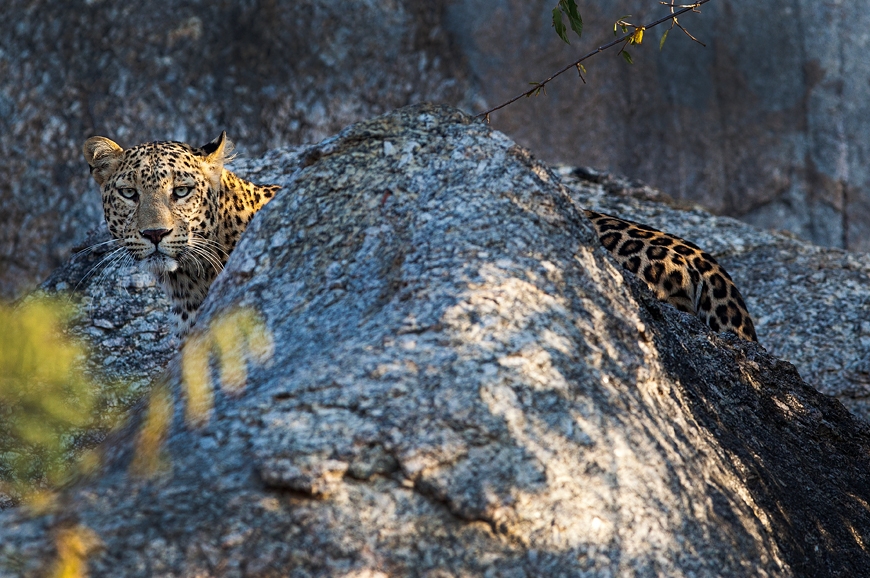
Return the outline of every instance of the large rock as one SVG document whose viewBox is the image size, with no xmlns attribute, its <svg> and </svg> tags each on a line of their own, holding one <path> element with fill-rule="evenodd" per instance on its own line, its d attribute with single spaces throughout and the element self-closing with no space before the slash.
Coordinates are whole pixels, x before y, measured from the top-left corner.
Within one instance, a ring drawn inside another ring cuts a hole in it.
<svg viewBox="0 0 870 578">
<path fill-rule="evenodd" d="M 870 431 L 837 402 L 804 384 L 794 367 L 767 354 L 763 346 L 712 333 L 698 320 L 659 303 L 608 257 L 558 176 L 502 135 L 450 108 L 411 107 L 353 127 L 309 150 L 269 153 L 257 178 L 287 187 L 256 217 L 212 290 L 197 326 L 201 331 L 239 305 L 258 308 L 274 338 L 274 356 L 264 365 L 252 366 L 242 394 L 218 394 L 211 420 L 197 427 L 185 425 L 177 357 L 165 380 L 176 395 L 172 429 L 165 446 L 168 467 L 154 478 L 133 475 L 135 425 L 112 441 L 104 470 L 70 489 L 58 515 L 29 518 L 21 510 L 0 513 L 0 560 L 10 572 L 33 574 L 53 555 L 55 539 L 71 526 L 95 545 L 88 562 L 93 575 L 303 575 L 336 576 L 425 575 L 859 576 L 869 573 Z M 759 320 L 766 316 L 752 289 L 741 283 Z"/>
</svg>

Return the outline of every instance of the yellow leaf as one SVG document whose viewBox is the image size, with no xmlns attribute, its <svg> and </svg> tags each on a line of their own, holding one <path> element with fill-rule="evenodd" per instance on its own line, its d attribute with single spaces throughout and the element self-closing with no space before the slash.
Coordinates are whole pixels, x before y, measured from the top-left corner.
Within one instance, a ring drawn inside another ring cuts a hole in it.
<svg viewBox="0 0 870 578">
<path fill-rule="evenodd" d="M 213 405 L 213 388 L 210 374 L 209 361 L 211 346 L 210 340 L 207 335 L 196 335 L 186 343 L 182 352 L 182 376 L 187 396 L 186 419 L 190 425 L 201 425 L 208 421 Z"/>
<path fill-rule="evenodd" d="M 158 474 L 166 464 L 161 456 L 162 445 L 169 432 L 172 418 L 173 406 L 171 395 L 165 384 L 157 384 L 150 393 L 147 415 L 139 433 L 136 449 L 131 467 L 133 472 L 146 478 Z"/>
<path fill-rule="evenodd" d="M 645 27 L 637 27 L 634 32 L 630 38 L 630 43 L 639 45 L 642 43 Z"/>
<path fill-rule="evenodd" d="M 84 578 L 88 575 L 87 568 L 87 559 L 91 552 L 100 546 L 102 542 L 95 532 L 84 526 L 78 526 L 62 530 L 56 540 L 58 555 L 52 575 L 57 578 Z"/>
</svg>

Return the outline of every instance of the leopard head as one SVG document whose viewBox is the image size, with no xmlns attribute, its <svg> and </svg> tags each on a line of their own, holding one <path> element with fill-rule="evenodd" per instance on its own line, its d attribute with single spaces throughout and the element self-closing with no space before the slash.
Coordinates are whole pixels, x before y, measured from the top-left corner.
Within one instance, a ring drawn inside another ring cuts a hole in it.
<svg viewBox="0 0 870 578">
<path fill-rule="evenodd" d="M 125 150 L 110 139 L 98 136 L 90 138 L 83 144 L 83 152 L 94 179 L 100 185 L 105 219 L 112 236 L 121 242 L 131 255 L 157 275 L 175 271 L 185 259 L 196 260 L 197 247 L 216 237 L 218 199 L 224 167 L 233 146 L 224 132 L 215 140 L 197 149 L 180 142 L 154 142 L 139 145 Z"/>
</svg>

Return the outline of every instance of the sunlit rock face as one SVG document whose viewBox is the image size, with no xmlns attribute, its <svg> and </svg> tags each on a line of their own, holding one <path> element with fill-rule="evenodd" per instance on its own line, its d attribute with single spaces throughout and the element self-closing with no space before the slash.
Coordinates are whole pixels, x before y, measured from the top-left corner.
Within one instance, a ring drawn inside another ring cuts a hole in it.
<svg viewBox="0 0 870 578">
<path fill-rule="evenodd" d="M 105 447 L 109 460 L 101 473 L 69 490 L 64 517 L 29 519 L 16 510 L 0 514 L 0 552 L 26 570 L 53 556 L 56 529 L 70 523 L 100 539 L 87 560 L 92 575 L 288 575 L 294 571 L 319 576 L 566 575 L 719 576 L 863 575 L 870 567 L 864 546 L 870 538 L 870 433 L 836 401 L 807 386 L 792 366 L 769 355 L 763 346 L 712 332 L 697 319 L 660 303 L 610 259 L 580 211 L 581 204 L 619 202 L 604 195 L 603 179 L 564 186 L 558 176 L 502 134 L 452 108 L 420 105 L 362 122 L 309 149 L 277 150 L 241 166 L 240 174 L 285 186 L 254 220 L 212 289 L 191 339 L 205 336 L 233 311 L 254 309 L 270 338 L 248 366 L 243 387 L 213 364 L 214 394 L 208 414 L 191 421 L 181 356 L 171 361 L 164 382 L 175 411 L 158 468 L 144 468 L 136 421 Z M 717 230 L 715 255 L 748 243 L 726 224 Z M 735 274 L 755 317 L 774 316 L 763 301 Z M 759 323 L 761 344 L 776 341 Z M 631 196 L 620 201 L 641 210 Z"/>
</svg>

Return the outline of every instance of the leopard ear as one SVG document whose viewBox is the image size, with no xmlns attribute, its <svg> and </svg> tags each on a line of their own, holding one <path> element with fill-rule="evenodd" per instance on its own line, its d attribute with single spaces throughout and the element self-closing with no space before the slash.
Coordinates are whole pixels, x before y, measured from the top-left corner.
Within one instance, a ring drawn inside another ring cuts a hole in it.
<svg viewBox="0 0 870 578">
<path fill-rule="evenodd" d="M 113 141 L 107 138 L 99 136 L 95 136 L 86 140 L 82 148 L 84 156 L 90 168 L 90 171 L 97 183 L 101 186 L 112 176 L 117 169 L 121 157 L 123 153 L 123 149 Z"/>
<path fill-rule="evenodd" d="M 227 138 L 225 130 L 215 139 L 199 148 L 201 155 L 205 157 L 204 164 L 204 168 L 214 190 L 219 188 L 224 166 L 230 162 L 233 158 L 232 152 L 234 148 L 234 144 Z"/>
</svg>

